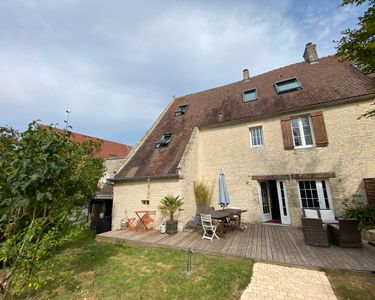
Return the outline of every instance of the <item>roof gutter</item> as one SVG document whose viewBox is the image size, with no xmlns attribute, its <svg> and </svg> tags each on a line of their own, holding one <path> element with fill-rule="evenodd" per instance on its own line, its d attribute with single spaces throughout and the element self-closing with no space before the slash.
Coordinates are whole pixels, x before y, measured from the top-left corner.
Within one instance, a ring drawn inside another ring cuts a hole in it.
<svg viewBox="0 0 375 300">
<path fill-rule="evenodd" d="M 109 181 L 114 182 L 133 181 L 140 181 L 154 179 L 168 179 L 172 178 L 181 179 L 183 178 L 178 174 L 166 174 L 162 175 L 146 176 L 142 176 L 124 177 L 120 177 L 109 179 Z"/>
</svg>

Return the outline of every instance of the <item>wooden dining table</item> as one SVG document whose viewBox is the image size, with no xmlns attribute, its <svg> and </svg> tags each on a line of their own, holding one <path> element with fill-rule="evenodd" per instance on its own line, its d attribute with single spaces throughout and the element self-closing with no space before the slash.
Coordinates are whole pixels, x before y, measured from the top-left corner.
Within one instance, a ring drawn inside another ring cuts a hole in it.
<svg viewBox="0 0 375 300">
<path fill-rule="evenodd" d="M 209 215 L 210 213 L 212 219 L 218 220 L 222 223 L 221 230 L 218 230 L 225 234 L 227 228 L 229 227 L 228 224 L 230 219 L 232 219 L 236 216 L 238 218 L 238 222 L 236 227 L 239 228 L 241 223 L 241 215 L 242 213 L 247 211 L 248 210 L 244 210 L 235 208 L 227 208 L 223 209 L 215 210 L 209 212 Z"/>
</svg>

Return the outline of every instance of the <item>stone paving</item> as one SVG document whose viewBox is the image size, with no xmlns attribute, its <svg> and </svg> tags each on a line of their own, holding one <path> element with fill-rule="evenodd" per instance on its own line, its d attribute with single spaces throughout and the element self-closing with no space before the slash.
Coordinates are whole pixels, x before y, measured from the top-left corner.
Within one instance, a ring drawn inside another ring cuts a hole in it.
<svg viewBox="0 0 375 300">
<path fill-rule="evenodd" d="M 278 299 L 299 299 L 337 299 L 335 295 L 328 279 L 325 273 L 321 271 L 312 270 L 293 267 L 283 266 L 257 262 L 254 265 L 252 278 L 250 283 L 241 297 L 241 300 L 256 299 L 265 299 L 269 300 Z"/>
</svg>

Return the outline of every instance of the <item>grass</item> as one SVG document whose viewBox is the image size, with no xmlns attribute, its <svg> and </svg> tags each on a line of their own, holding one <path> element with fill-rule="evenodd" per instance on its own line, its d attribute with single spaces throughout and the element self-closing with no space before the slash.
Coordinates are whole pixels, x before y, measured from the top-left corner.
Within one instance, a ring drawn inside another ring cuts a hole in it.
<svg viewBox="0 0 375 300">
<path fill-rule="evenodd" d="M 366 300 L 375 299 L 375 274 L 367 273 L 354 272 L 344 271 L 326 271 L 326 273 L 338 299 L 362 300 Z"/>
<path fill-rule="evenodd" d="M 211 256 L 200 254 L 193 254 L 193 272 L 190 276 L 186 274 L 187 252 L 178 250 L 151 248 L 100 243 L 96 242 L 91 232 L 84 232 L 78 240 L 68 243 L 56 254 L 47 261 L 43 272 L 48 278 L 46 285 L 36 291 L 30 289 L 22 298 L 37 299 L 167 299 L 238 299 L 249 282 L 251 277 L 253 262 L 250 260 Z"/>
</svg>

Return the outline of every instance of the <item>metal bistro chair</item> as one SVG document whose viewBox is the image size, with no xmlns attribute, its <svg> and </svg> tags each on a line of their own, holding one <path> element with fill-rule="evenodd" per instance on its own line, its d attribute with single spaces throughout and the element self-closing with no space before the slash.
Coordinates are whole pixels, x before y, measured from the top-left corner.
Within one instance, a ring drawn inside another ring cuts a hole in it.
<svg viewBox="0 0 375 300">
<path fill-rule="evenodd" d="M 132 231 L 136 231 L 136 226 L 135 221 L 136 223 L 136 219 L 135 217 L 129 218 L 127 211 L 126 209 L 125 211 L 125 220 L 127 223 L 127 228 Z"/>
<path fill-rule="evenodd" d="M 211 215 L 207 214 L 201 214 L 201 222 L 204 233 L 202 237 L 202 239 L 208 239 L 211 241 L 215 238 L 219 239 L 219 238 L 216 233 L 217 227 L 217 225 L 215 225 L 212 223 L 212 219 Z"/>
</svg>

